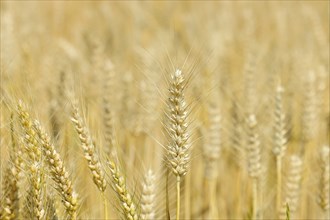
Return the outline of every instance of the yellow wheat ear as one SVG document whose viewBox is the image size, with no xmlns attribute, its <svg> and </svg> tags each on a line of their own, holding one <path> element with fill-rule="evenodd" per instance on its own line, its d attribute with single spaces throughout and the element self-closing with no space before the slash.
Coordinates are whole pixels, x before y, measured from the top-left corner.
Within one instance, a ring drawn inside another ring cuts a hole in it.
<svg viewBox="0 0 330 220">
<path fill-rule="evenodd" d="M 155 219 L 156 215 L 155 210 L 156 206 L 155 202 L 156 198 L 156 184 L 155 186 L 156 179 L 155 175 L 151 169 L 149 169 L 145 175 L 144 180 L 142 186 L 141 205 L 141 218 L 144 219 L 148 219 L 152 220 Z"/>
<path fill-rule="evenodd" d="M 189 109 L 186 103 L 184 92 L 186 87 L 186 82 L 183 74 L 181 70 L 177 69 L 171 76 L 169 88 L 169 94 L 167 102 L 167 109 L 166 114 L 167 120 L 165 128 L 167 132 L 167 138 L 168 142 L 166 146 L 166 155 L 168 164 L 171 169 L 172 173 L 176 176 L 177 182 L 177 206 L 176 219 L 180 219 L 180 185 L 182 178 L 186 175 L 188 168 L 188 164 L 190 160 L 190 146 L 189 139 L 190 135 L 188 130 L 189 120 L 188 122 Z"/>
<path fill-rule="evenodd" d="M 112 184 L 111 184 L 118 197 L 121 202 L 121 207 L 125 216 L 125 219 L 134 220 L 138 220 L 139 218 L 138 214 L 137 213 L 137 207 L 134 202 L 131 193 L 128 191 L 125 178 L 121 173 L 119 169 L 115 163 L 111 161 L 108 161 L 108 166 L 110 170 L 112 179 Z"/>
<path fill-rule="evenodd" d="M 43 129 L 38 121 L 34 121 L 34 126 L 41 141 L 42 147 L 51 175 L 51 177 L 56 184 L 54 188 L 58 191 L 62 198 L 62 203 L 64 204 L 65 208 L 67 214 L 69 219 L 76 219 L 77 217 L 78 199 L 78 195 L 73 189 L 72 181 L 70 180 L 69 175 L 59 154 L 51 143 L 50 138 L 46 132 Z"/>
<path fill-rule="evenodd" d="M 88 163 L 89 169 L 90 169 L 93 176 L 93 180 L 95 184 L 101 192 L 105 191 L 107 185 L 99 158 L 96 152 L 94 144 L 86 126 L 84 123 L 79 111 L 78 107 L 74 104 L 73 107 L 73 111 L 71 121 L 72 121 L 79 136 L 80 141 L 84 152 L 84 156 Z"/>
</svg>

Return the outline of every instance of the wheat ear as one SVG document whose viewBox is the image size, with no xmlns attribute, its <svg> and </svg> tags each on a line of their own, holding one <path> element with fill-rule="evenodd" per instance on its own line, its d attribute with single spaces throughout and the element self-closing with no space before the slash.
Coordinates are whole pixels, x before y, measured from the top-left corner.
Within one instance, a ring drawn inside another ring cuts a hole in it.
<svg viewBox="0 0 330 220">
<path fill-rule="evenodd" d="M 104 82 L 104 93 L 102 102 L 103 106 L 103 121 L 106 145 L 105 152 L 106 152 L 108 156 L 115 154 L 115 149 L 114 149 L 116 141 L 115 139 L 114 124 L 114 113 L 112 105 L 113 104 L 113 100 L 112 96 L 110 97 L 114 91 L 113 87 L 114 87 L 115 74 L 113 65 L 109 60 L 106 64 L 107 71 L 105 71 Z"/>
<path fill-rule="evenodd" d="M 43 130 L 38 121 L 34 121 L 34 126 L 41 141 L 43 147 L 42 149 L 47 160 L 46 160 L 50 169 L 51 177 L 56 184 L 56 189 L 60 194 L 62 198 L 62 202 L 64 205 L 69 219 L 76 219 L 77 215 L 77 206 L 78 208 L 77 199 L 77 194 L 73 190 L 72 182 L 69 178 L 69 175 L 65 168 L 62 160 L 59 154 L 51 143 L 50 138 L 47 133 Z"/>
<path fill-rule="evenodd" d="M 108 218 L 107 200 L 105 194 L 104 196 L 104 192 L 106 189 L 107 183 L 105 179 L 104 172 L 103 172 L 100 160 L 96 152 L 95 151 L 95 147 L 93 141 L 89 132 L 86 125 L 85 125 L 81 116 L 79 113 L 78 107 L 74 104 L 73 105 L 73 114 L 71 120 L 74 124 L 80 140 L 84 152 L 84 156 L 88 163 L 89 168 L 93 176 L 93 181 L 100 191 L 102 195 L 104 208 L 104 218 Z"/>
<path fill-rule="evenodd" d="M 78 108 L 75 104 L 73 107 L 73 114 L 71 120 L 74 124 L 83 148 L 84 152 L 85 159 L 87 160 L 88 164 L 93 176 L 93 180 L 96 185 L 101 192 L 104 192 L 106 188 L 106 181 L 104 177 L 104 173 L 102 170 L 100 161 L 95 151 L 95 147 L 87 128 L 83 122 L 81 115 L 80 116 Z"/>
<path fill-rule="evenodd" d="M 252 187 L 253 193 L 252 197 L 253 203 L 253 219 L 257 219 L 258 215 L 258 188 L 261 171 L 261 158 L 260 145 L 259 136 L 256 130 L 257 125 L 257 121 L 255 115 L 251 114 L 247 119 L 247 123 L 248 129 L 247 128 L 248 141 L 247 145 L 248 169 L 249 175 L 252 179 Z"/>
<path fill-rule="evenodd" d="M 32 121 L 28 112 L 26 111 L 22 101 L 19 101 L 18 106 L 18 114 L 20 121 L 21 125 L 23 128 L 25 132 L 26 152 L 31 160 L 34 161 L 41 161 L 41 151 L 39 146 L 38 148 L 38 143 L 36 131 L 33 128 L 33 126 Z"/>
<path fill-rule="evenodd" d="M 42 190 L 44 182 L 43 177 L 42 162 L 43 164 L 42 158 L 42 154 L 39 145 L 36 132 L 33 127 L 33 125 L 30 116 L 23 106 L 23 102 L 19 100 L 18 107 L 18 113 L 21 125 L 25 132 L 26 151 L 28 158 L 31 162 L 31 166 L 29 167 L 30 175 L 30 188 L 28 196 L 26 200 L 26 206 L 28 217 L 32 217 L 34 219 L 41 219 L 44 217 L 45 211 L 43 207 L 42 196 Z"/>
<path fill-rule="evenodd" d="M 301 177 L 302 171 L 302 166 L 303 164 L 301 158 L 297 155 L 292 155 L 290 158 L 289 170 L 288 174 L 287 179 L 285 182 L 286 190 L 284 203 L 288 204 L 290 208 L 290 213 L 291 215 L 295 213 L 297 209 L 298 205 L 299 198 L 300 192 L 300 184 L 302 176 Z M 281 214 L 281 218 L 285 218 L 285 207 L 282 207 Z"/>
<path fill-rule="evenodd" d="M 32 190 L 33 190 L 32 195 L 32 201 L 33 199 L 32 205 L 34 216 L 37 219 L 43 219 L 45 212 L 43 205 L 43 201 L 42 196 L 43 198 L 42 192 L 43 184 L 43 176 L 41 168 L 41 163 L 36 163 L 32 165 L 30 170 L 31 170 Z"/>
<path fill-rule="evenodd" d="M 190 144 L 188 143 L 189 135 L 187 130 L 188 126 L 188 108 L 185 99 L 184 95 L 184 91 L 186 86 L 186 82 L 183 74 L 181 70 L 177 69 L 171 76 L 169 91 L 169 96 L 167 104 L 168 111 L 166 115 L 168 120 L 166 129 L 168 136 L 167 155 L 167 159 L 172 171 L 176 177 L 177 181 L 176 187 L 177 195 L 176 220 L 180 219 L 180 184 L 183 176 L 186 174 L 190 157 L 189 154 Z"/>
<path fill-rule="evenodd" d="M 132 197 L 127 188 L 125 179 L 118 168 L 114 162 L 110 161 L 108 163 L 110 170 L 113 184 L 112 184 L 115 191 L 121 202 L 121 204 L 125 217 L 125 219 L 131 220 L 135 220 L 139 219 L 137 212 L 136 206 L 132 199 Z"/>
<path fill-rule="evenodd" d="M 277 188 L 277 195 L 276 199 L 277 203 L 277 210 L 279 213 L 281 209 L 282 197 L 282 159 L 284 155 L 286 150 L 287 138 L 286 118 L 284 113 L 283 110 L 282 98 L 283 88 L 280 86 L 278 86 L 276 91 L 275 102 L 275 108 L 274 117 L 275 121 L 274 132 L 274 143 L 273 152 L 276 158 Z"/>
<path fill-rule="evenodd" d="M 14 127 L 14 115 L 12 112 L 10 123 L 11 139 L 11 143 L 12 147 L 10 150 L 10 163 L 5 173 L 4 178 L 4 200 L 2 204 L 2 208 L 0 218 L 5 220 L 18 219 L 19 211 L 18 183 L 19 179 L 19 175 L 21 170 L 22 160 L 22 153 L 20 148 L 17 144 L 14 135 L 15 132 Z"/>
<path fill-rule="evenodd" d="M 4 184 L 3 186 L 4 196 L 2 201 L 1 210 L 2 208 L 0 218 L 5 220 L 18 219 L 19 202 L 18 191 L 18 179 L 19 171 L 15 166 L 14 164 L 10 163 L 4 174 Z"/>
<path fill-rule="evenodd" d="M 217 204 L 216 197 L 216 187 L 218 172 L 218 160 L 220 155 L 221 145 L 221 136 L 220 138 L 221 130 L 221 121 L 220 110 L 218 106 L 213 105 L 208 108 L 210 124 L 206 132 L 205 137 L 205 142 L 203 145 L 203 153 L 205 164 L 204 174 L 205 178 L 204 183 L 205 181 L 205 187 L 208 191 L 205 197 L 208 201 L 206 202 L 209 204 L 210 212 L 210 218 L 218 218 Z"/>
<path fill-rule="evenodd" d="M 150 220 L 155 219 L 155 208 L 156 188 L 156 183 L 155 185 L 156 178 L 152 170 L 150 168 L 145 175 L 144 181 L 142 187 L 141 206 L 141 218 Z"/>
</svg>

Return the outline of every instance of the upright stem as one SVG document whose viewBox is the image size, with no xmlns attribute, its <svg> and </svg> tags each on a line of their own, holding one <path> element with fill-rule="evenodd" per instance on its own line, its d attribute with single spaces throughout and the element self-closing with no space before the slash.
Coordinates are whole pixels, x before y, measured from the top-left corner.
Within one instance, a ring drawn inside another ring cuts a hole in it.
<svg viewBox="0 0 330 220">
<path fill-rule="evenodd" d="M 214 180 L 210 180 L 209 183 L 209 188 L 210 204 L 210 218 L 213 219 L 218 219 L 218 204 L 216 198 L 217 198 L 216 191 L 216 179 Z"/>
<path fill-rule="evenodd" d="M 190 190 L 191 178 L 190 173 L 188 173 L 185 180 L 185 189 L 184 187 L 185 193 L 185 210 L 184 215 L 185 213 L 185 219 L 191 219 L 191 217 L 190 212 L 191 214 L 190 207 L 191 206 L 190 203 L 191 200 L 190 195 Z"/>
<path fill-rule="evenodd" d="M 282 200 L 281 195 L 282 185 L 281 170 L 282 165 L 281 161 L 282 161 L 280 156 L 277 156 L 276 159 L 277 176 L 277 212 L 280 213 Z"/>
<path fill-rule="evenodd" d="M 180 176 L 177 176 L 177 185 L 176 183 L 177 197 L 176 212 L 176 220 L 179 220 L 180 218 Z"/>
<path fill-rule="evenodd" d="M 107 199 L 104 192 L 103 191 L 102 196 L 104 208 L 104 219 L 108 219 L 108 204 Z"/>
<path fill-rule="evenodd" d="M 253 218 L 251 219 L 257 219 L 258 201 L 258 178 L 253 178 L 253 187 L 252 185 L 253 189 Z"/>
</svg>

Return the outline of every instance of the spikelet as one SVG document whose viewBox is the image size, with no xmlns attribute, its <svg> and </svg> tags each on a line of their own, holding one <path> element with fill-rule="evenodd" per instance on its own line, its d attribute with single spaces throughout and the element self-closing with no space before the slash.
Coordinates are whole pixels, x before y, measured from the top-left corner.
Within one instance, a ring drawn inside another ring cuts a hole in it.
<svg viewBox="0 0 330 220">
<path fill-rule="evenodd" d="M 156 195 L 155 188 L 156 188 L 155 184 L 156 178 L 152 170 L 150 168 L 146 173 L 142 187 L 141 206 L 141 218 L 150 220 L 155 219 L 155 201 Z"/>
<path fill-rule="evenodd" d="M 87 128 L 84 124 L 82 118 L 79 113 L 78 108 L 74 103 L 73 108 L 73 114 L 71 120 L 74 124 L 83 148 L 84 152 L 85 159 L 87 160 L 88 164 L 93 176 L 93 180 L 96 185 L 101 192 L 104 192 L 106 188 L 107 184 L 105 179 L 103 170 L 102 170 L 100 161 L 95 151 L 95 147 Z"/>
<path fill-rule="evenodd" d="M 130 193 L 128 192 L 125 179 L 118 168 L 114 162 L 110 161 L 108 163 L 110 169 L 112 180 L 112 184 L 113 188 L 115 191 L 121 202 L 121 206 L 125 216 L 125 219 L 131 220 L 135 220 L 139 219 L 138 217 L 136 205 L 135 204 Z"/>
<path fill-rule="evenodd" d="M 69 175 L 64 166 L 59 154 L 51 143 L 50 139 L 46 132 L 43 130 L 38 121 L 34 121 L 34 126 L 41 141 L 43 147 L 42 149 L 46 158 L 46 160 L 50 169 L 51 177 L 54 181 L 56 183 L 55 188 L 58 191 L 62 198 L 62 202 L 64 205 L 69 218 L 70 219 L 76 219 L 77 215 L 77 194 L 73 191 L 73 187 L 70 178 L 69 180 Z"/>
<path fill-rule="evenodd" d="M 166 128 L 168 136 L 167 155 L 167 159 L 172 171 L 176 176 L 178 181 L 180 181 L 180 178 L 186 174 L 188 167 L 188 163 L 190 158 L 189 154 L 190 144 L 188 143 L 189 135 L 187 130 L 188 126 L 188 108 L 185 99 L 184 95 L 184 91 L 186 84 L 184 77 L 181 70 L 177 69 L 171 77 L 169 92 L 169 96 L 167 105 L 168 111 L 166 115 L 168 120 Z"/>
</svg>

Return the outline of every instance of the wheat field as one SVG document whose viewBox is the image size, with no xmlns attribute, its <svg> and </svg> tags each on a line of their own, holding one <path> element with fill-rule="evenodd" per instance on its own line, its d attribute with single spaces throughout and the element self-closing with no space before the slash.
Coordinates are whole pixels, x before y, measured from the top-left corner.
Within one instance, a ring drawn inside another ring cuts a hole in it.
<svg viewBox="0 0 330 220">
<path fill-rule="evenodd" d="M 79 219 L 127 219 L 131 220 L 174 219 L 264 219 L 268 220 L 283 219 L 329 219 L 330 158 L 329 145 L 330 122 L 329 97 L 329 1 L 59 1 L 1 1 L 1 41 L 0 126 L 1 168 L 0 219 L 36 219 L 40 220 Z"/>
</svg>

